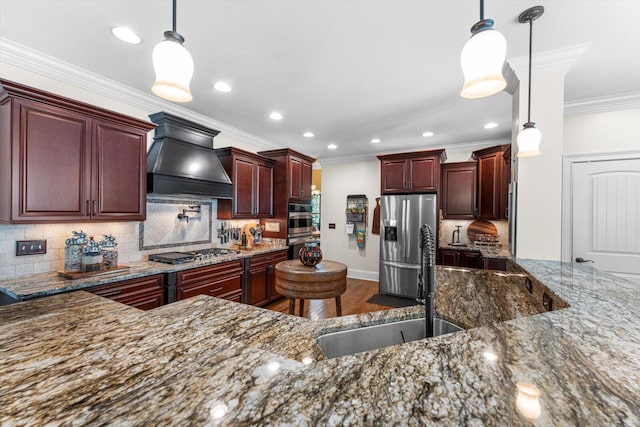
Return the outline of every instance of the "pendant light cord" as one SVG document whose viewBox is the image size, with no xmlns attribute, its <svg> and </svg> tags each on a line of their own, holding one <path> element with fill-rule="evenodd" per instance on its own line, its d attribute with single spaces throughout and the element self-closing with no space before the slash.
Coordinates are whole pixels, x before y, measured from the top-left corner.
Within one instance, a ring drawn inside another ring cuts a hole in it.
<svg viewBox="0 0 640 427">
<path fill-rule="evenodd" d="M 177 32 L 176 25 L 177 4 L 177 0 L 173 0 L 173 32 L 175 33 Z"/>
<path fill-rule="evenodd" d="M 480 19 L 481 21 L 484 20 L 484 0 L 480 0 Z"/>
<path fill-rule="evenodd" d="M 532 33 L 533 19 L 529 19 L 530 28 L 529 51 L 529 67 L 528 96 L 528 117 L 527 122 L 529 123 L 531 122 L 530 118 L 531 106 L 531 88 L 532 82 L 531 84 L 532 72 Z"/>
</svg>

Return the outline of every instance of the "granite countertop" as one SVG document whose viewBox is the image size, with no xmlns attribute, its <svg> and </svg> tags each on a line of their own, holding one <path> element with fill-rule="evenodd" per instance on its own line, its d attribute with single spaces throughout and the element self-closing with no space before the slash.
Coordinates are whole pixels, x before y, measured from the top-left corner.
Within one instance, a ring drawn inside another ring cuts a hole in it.
<svg viewBox="0 0 640 427">
<path fill-rule="evenodd" d="M 518 260 L 519 271 L 508 272 L 437 268 L 437 309 L 446 317 L 469 329 L 461 332 L 338 358 L 326 360 L 315 343 L 316 337 L 327 332 L 423 315 L 421 306 L 315 321 L 205 296 L 195 297 L 145 312 L 84 292 L 71 292 L 0 308 L 0 408 L 0 425 L 81 424 L 156 425 L 408 425 L 640 425 L 640 296 L 635 285 L 585 266 L 542 261 Z M 524 418 L 517 401 L 519 383 L 530 384 L 539 390 L 540 415 L 535 419 Z M 560 309 L 549 312 L 540 311 L 540 293 L 550 293 Z"/>
<path fill-rule="evenodd" d="M 465 251 L 471 251 L 480 252 L 482 256 L 486 258 L 490 258 L 511 259 L 512 257 L 510 253 L 508 248 L 504 248 L 500 245 L 501 246 L 485 246 L 463 245 L 453 245 L 446 243 L 438 247 L 442 249 L 447 249 Z"/>
<path fill-rule="evenodd" d="M 166 264 L 158 262 L 144 261 L 125 264 L 130 268 L 118 273 L 71 280 L 60 277 L 56 272 L 46 273 L 19 278 L 4 280 L 0 280 L 0 290 L 14 299 L 22 301 L 76 290 L 86 289 L 90 287 L 157 274 L 174 272 L 251 257 L 255 255 L 277 251 L 286 250 L 287 246 L 260 245 L 248 250 L 239 250 L 238 253 L 197 261 L 181 264 Z"/>
</svg>

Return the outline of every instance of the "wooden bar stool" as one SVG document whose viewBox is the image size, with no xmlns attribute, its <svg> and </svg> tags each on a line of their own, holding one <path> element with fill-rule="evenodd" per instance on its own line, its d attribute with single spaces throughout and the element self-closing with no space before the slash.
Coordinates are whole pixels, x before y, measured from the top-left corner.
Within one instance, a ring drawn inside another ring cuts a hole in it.
<svg viewBox="0 0 640 427">
<path fill-rule="evenodd" d="M 338 262 L 325 260 L 315 266 L 305 266 L 298 259 L 279 262 L 275 267 L 275 288 L 279 294 L 289 299 L 289 314 L 295 314 L 295 300 L 300 299 L 299 316 L 304 316 L 304 299 L 318 299 L 335 298 L 337 317 L 342 315 L 340 297 L 346 290 L 347 265 Z"/>
</svg>

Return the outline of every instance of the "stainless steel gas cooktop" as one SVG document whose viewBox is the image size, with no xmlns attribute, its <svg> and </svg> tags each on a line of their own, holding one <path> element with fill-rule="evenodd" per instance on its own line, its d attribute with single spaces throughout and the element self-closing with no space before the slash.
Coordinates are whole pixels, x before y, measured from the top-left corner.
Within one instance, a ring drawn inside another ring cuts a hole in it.
<svg viewBox="0 0 640 427">
<path fill-rule="evenodd" d="M 197 260 L 201 260 L 212 259 L 212 258 L 240 253 L 240 251 L 223 248 L 212 248 L 208 249 L 204 249 L 190 252 L 172 252 L 153 254 L 149 255 L 149 261 L 153 261 L 174 264 L 179 264 L 193 262 Z"/>
</svg>

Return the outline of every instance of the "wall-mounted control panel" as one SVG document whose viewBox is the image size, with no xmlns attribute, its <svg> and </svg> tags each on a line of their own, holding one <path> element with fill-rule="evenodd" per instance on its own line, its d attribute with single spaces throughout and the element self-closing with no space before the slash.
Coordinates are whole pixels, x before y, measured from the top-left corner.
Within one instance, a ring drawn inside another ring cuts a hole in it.
<svg viewBox="0 0 640 427">
<path fill-rule="evenodd" d="M 42 254 L 46 254 L 46 240 L 24 240 L 22 241 L 16 241 L 16 256 L 33 255 Z"/>
</svg>

